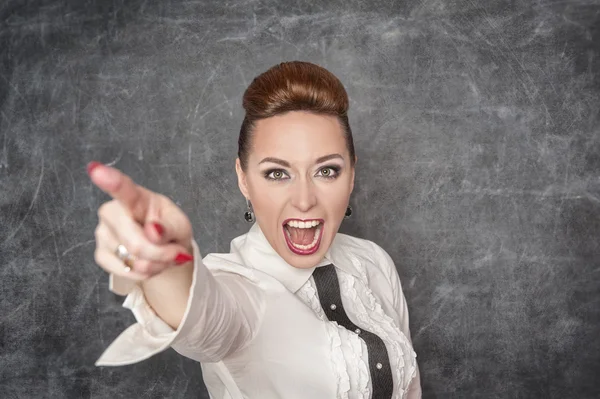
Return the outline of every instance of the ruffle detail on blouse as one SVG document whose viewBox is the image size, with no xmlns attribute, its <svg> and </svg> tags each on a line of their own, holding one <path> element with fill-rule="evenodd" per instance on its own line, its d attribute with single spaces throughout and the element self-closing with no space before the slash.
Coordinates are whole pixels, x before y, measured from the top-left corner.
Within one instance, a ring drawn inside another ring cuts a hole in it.
<svg viewBox="0 0 600 399">
<path fill-rule="evenodd" d="M 354 369 L 353 375 L 359 376 L 357 381 L 351 381 L 351 389 L 357 394 L 356 399 L 369 399 L 371 396 L 371 387 L 369 386 L 370 378 L 370 372 L 365 361 L 367 348 L 364 342 L 360 339 L 358 335 L 340 326 L 344 333 L 342 335 L 342 346 L 346 349 L 342 352 L 346 355 L 346 365 Z"/>
<path fill-rule="evenodd" d="M 381 306 L 377 301 L 371 290 L 366 285 L 362 285 L 360 292 L 356 289 L 355 284 L 356 280 L 352 275 L 345 273 L 339 273 L 338 277 L 340 281 L 340 286 L 354 306 L 356 316 L 360 325 L 365 329 L 377 335 L 386 343 L 389 348 L 395 352 L 396 356 L 388 356 L 392 362 L 395 357 L 398 363 L 391 365 L 395 372 L 395 398 L 404 398 L 407 390 L 412 379 L 416 374 L 416 354 L 407 338 L 389 316 L 385 314 Z"/>
<path fill-rule="evenodd" d="M 317 316 L 322 320 L 327 320 L 327 319 L 320 303 L 317 292 L 313 284 L 313 278 L 311 277 L 296 293 L 297 296 L 314 311 Z"/>
<path fill-rule="evenodd" d="M 326 324 L 326 329 L 330 339 L 333 369 L 337 377 L 338 384 L 337 385 L 337 398 L 344 399 L 348 399 L 349 392 L 351 387 L 350 380 L 347 370 L 347 366 L 342 347 L 342 341 L 340 335 L 340 329 L 336 322 Z"/>
<path fill-rule="evenodd" d="M 351 333 L 343 327 L 334 322 L 328 322 L 325 327 L 331 347 L 331 361 L 332 367 L 337 379 L 337 393 L 336 397 L 342 399 L 348 399 L 351 391 L 356 391 L 360 396 L 353 395 L 352 398 L 361 399 L 367 399 L 371 396 L 368 387 L 370 375 L 362 356 L 362 348 L 361 343 L 357 336 L 353 338 Z M 315 288 L 312 276 L 296 293 L 299 298 L 313 310 L 319 319 L 327 322 L 327 318 L 319 300 L 319 296 Z M 348 371 L 350 367 L 356 372 L 351 374 L 359 376 L 359 381 L 351 381 Z"/>
</svg>

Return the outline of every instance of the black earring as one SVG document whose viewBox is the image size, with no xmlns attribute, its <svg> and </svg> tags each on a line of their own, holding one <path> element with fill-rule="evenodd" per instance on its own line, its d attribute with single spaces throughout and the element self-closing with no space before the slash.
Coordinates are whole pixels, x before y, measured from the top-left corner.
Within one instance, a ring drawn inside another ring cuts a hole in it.
<svg viewBox="0 0 600 399">
<path fill-rule="evenodd" d="M 347 219 L 351 217 L 352 213 L 352 208 L 349 204 L 346 210 L 344 218 Z"/>
<path fill-rule="evenodd" d="M 253 211 L 249 200 L 247 199 L 246 198 L 247 206 L 247 210 L 244 214 L 244 218 L 246 222 L 251 223 L 253 223 L 255 220 L 255 216 Z"/>
</svg>

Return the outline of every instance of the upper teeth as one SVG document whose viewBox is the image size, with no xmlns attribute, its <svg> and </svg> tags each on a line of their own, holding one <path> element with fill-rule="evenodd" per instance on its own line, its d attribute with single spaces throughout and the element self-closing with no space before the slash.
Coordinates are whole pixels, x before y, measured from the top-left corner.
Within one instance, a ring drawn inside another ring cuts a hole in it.
<svg viewBox="0 0 600 399">
<path fill-rule="evenodd" d="M 287 223 L 288 226 L 296 228 L 311 228 L 316 226 L 320 224 L 320 221 L 315 220 L 309 221 L 302 221 L 292 220 Z"/>
</svg>

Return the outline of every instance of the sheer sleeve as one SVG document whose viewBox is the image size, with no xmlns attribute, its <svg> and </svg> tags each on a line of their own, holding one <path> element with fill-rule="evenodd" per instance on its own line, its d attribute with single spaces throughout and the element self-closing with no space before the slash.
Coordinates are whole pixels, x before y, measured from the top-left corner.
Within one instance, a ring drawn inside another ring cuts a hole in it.
<svg viewBox="0 0 600 399">
<path fill-rule="evenodd" d="M 173 329 L 156 314 L 147 302 L 140 286 L 123 279 L 111 276 L 110 287 L 113 292 L 126 296 L 123 306 L 131 310 L 137 322 L 126 329 L 112 342 L 96 362 L 96 366 L 120 366 L 142 361 L 170 347 L 185 356 L 201 362 L 216 362 L 246 345 L 257 333 L 264 308 L 262 292 L 251 273 L 240 268 L 240 273 L 208 270 L 202 259 L 196 242 L 192 241 L 193 253 L 195 261 L 192 281 L 189 298 L 183 318 L 177 330 Z"/>
</svg>

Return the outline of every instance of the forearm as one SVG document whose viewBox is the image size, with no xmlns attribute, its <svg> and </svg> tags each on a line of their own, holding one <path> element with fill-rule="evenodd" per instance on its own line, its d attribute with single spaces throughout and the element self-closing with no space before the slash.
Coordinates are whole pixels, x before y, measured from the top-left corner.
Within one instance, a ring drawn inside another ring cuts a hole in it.
<svg viewBox="0 0 600 399">
<path fill-rule="evenodd" d="M 120 365 L 131 364 L 148 358 L 170 346 L 185 356 L 201 362 L 209 361 L 214 362 L 246 345 L 252 338 L 258 329 L 264 308 L 264 302 L 261 291 L 249 270 L 241 269 L 239 274 L 223 271 L 211 271 L 206 267 L 196 244 L 192 241 L 192 251 L 195 261 L 179 266 L 170 268 L 166 271 L 141 283 L 129 286 L 119 279 L 113 279 L 112 291 L 121 295 L 128 295 L 123 305 L 134 313 L 137 323 L 126 329 L 107 349 L 96 363 L 98 365 Z M 221 262 L 217 256 L 209 260 L 215 268 Z"/>
<path fill-rule="evenodd" d="M 190 293 L 190 287 L 192 283 L 194 266 L 193 261 L 180 266 L 172 267 L 153 277 L 143 281 L 141 285 L 146 301 L 152 308 L 156 314 L 172 328 L 176 330 L 181 322 L 183 318 L 187 305 Z"/>
</svg>

